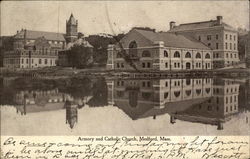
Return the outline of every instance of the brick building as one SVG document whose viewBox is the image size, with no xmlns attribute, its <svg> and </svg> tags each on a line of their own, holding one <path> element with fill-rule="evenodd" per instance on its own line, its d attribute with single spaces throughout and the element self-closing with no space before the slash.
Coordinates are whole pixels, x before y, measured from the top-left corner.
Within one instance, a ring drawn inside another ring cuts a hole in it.
<svg viewBox="0 0 250 159">
<path fill-rule="evenodd" d="M 125 35 L 118 44 L 114 45 L 109 45 L 108 49 L 108 53 L 107 68 L 112 69 L 127 70 L 135 68 L 141 70 L 188 70 L 195 69 L 199 70 L 204 69 L 212 69 L 212 50 L 208 47 L 202 43 L 197 40 L 193 39 L 191 40 L 180 34 L 171 33 L 163 32 L 156 32 L 152 30 L 137 29 L 133 29 Z M 129 60 L 129 62 L 125 60 Z"/>
<path fill-rule="evenodd" d="M 190 23 L 181 24 L 177 26 L 176 26 L 175 22 L 170 22 L 170 29 L 168 32 L 181 34 L 187 37 L 189 37 L 198 40 L 209 47 L 213 50 L 213 62 L 214 68 L 218 67 L 222 67 L 232 65 L 239 62 L 238 43 L 238 37 L 237 30 L 235 29 L 231 26 L 223 22 L 223 17 L 221 16 L 217 16 L 215 20 L 206 21 Z"/>
</svg>

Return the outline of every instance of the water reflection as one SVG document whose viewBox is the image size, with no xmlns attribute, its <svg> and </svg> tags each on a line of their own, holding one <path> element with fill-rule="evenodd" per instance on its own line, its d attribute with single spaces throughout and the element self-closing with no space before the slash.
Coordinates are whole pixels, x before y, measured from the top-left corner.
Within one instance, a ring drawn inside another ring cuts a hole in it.
<svg viewBox="0 0 250 159">
<path fill-rule="evenodd" d="M 103 108 L 106 107 L 118 108 L 134 121 L 137 120 L 149 119 L 156 120 L 159 116 L 167 116 L 171 125 L 175 125 L 181 122 L 197 123 L 216 126 L 218 130 L 223 130 L 226 123 L 239 115 L 249 111 L 250 105 L 250 80 L 217 79 L 219 78 L 198 78 L 176 79 L 156 79 L 152 80 L 146 79 L 134 80 L 136 79 L 124 80 L 118 79 L 114 80 L 102 78 L 85 78 L 75 78 L 51 80 L 45 79 L 1 78 L 0 93 L 1 96 L 0 105 L 14 106 L 17 116 L 27 116 L 33 114 L 53 112 L 55 114 L 60 111 L 64 113 L 65 123 L 68 128 L 73 129 L 78 125 L 85 124 L 79 119 L 84 118 L 85 114 L 78 113 L 86 107 L 95 109 L 97 107 Z M 248 123 L 248 116 L 244 117 L 245 123 Z"/>
<path fill-rule="evenodd" d="M 116 106 L 125 112 L 131 119 L 135 120 L 143 118 L 152 117 L 156 120 L 157 116 L 168 113 L 170 116 L 170 123 L 175 124 L 179 120 L 191 122 L 195 122 L 205 124 L 216 125 L 218 130 L 223 130 L 223 124 L 239 113 L 239 91 L 240 83 L 226 79 L 201 78 L 199 79 L 177 79 L 139 80 L 113 80 L 107 81 L 108 89 L 108 98 L 109 104 Z M 244 102 L 248 101 L 249 106 L 249 99 L 243 99 Z M 245 102 L 243 105 L 247 105 Z"/>
</svg>

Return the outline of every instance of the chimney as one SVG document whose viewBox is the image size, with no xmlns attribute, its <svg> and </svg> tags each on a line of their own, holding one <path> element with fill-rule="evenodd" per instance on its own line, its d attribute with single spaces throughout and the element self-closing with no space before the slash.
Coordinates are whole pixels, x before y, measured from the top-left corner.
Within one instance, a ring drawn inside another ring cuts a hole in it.
<svg viewBox="0 0 250 159">
<path fill-rule="evenodd" d="M 222 20 L 223 18 L 224 17 L 220 16 L 215 17 L 217 18 L 217 22 L 220 26 L 222 24 Z"/>
<path fill-rule="evenodd" d="M 174 28 L 176 24 L 176 22 L 172 21 L 170 23 L 170 30 Z"/>
</svg>

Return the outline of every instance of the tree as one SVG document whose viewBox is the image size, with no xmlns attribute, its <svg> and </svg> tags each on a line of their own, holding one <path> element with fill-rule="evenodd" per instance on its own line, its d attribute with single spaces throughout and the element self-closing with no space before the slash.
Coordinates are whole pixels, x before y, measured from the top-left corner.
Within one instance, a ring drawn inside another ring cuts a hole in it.
<svg viewBox="0 0 250 159">
<path fill-rule="evenodd" d="M 75 45 L 69 50 L 68 51 L 67 56 L 68 54 L 69 63 L 70 63 L 72 67 L 79 68 L 85 68 L 91 65 L 93 61 L 93 49 L 90 47 L 85 47 L 85 46 L 81 44 L 82 45 Z"/>
</svg>

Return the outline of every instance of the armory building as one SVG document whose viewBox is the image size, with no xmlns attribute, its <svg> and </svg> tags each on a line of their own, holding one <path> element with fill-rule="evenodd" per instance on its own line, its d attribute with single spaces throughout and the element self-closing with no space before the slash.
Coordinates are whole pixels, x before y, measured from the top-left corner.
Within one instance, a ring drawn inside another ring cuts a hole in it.
<svg viewBox="0 0 250 159">
<path fill-rule="evenodd" d="M 221 16 L 217 16 L 216 20 L 184 24 L 177 26 L 176 27 L 175 22 L 170 22 L 170 30 L 167 32 L 156 32 L 153 30 L 145 29 L 133 29 L 125 35 L 123 39 L 115 45 L 109 45 L 108 51 L 107 69 L 113 69 L 125 70 L 129 69 L 150 70 L 186 70 L 195 69 L 199 70 L 204 69 L 210 69 L 228 66 L 236 64 L 239 60 L 237 43 L 238 39 L 236 30 L 227 24 L 223 23 Z"/>
</svg>

